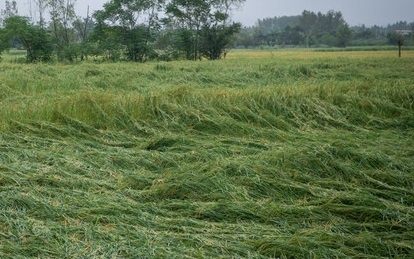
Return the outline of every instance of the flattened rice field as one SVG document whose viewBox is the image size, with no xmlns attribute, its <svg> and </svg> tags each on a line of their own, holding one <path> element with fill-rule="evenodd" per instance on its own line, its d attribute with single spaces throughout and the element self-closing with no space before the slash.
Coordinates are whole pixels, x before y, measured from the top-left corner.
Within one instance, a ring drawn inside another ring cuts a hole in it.
<svg viewBox="0 0 414 259">
<path fill-rule="evenodd" d="M 0 66 L 0 258 L 325 258 L 414 258 L 414 52 L 404 52 L 401 59 L 391 51 L 326 52 L 299 51 L 237 51 L 229 53 L 226 60 L 194 62 L 184 61 L 137 64 L 129 63 L 96 64 L 91 61 L 75 65 L 49 64 L 14 64 L 4 61 Z"/>
</svg>

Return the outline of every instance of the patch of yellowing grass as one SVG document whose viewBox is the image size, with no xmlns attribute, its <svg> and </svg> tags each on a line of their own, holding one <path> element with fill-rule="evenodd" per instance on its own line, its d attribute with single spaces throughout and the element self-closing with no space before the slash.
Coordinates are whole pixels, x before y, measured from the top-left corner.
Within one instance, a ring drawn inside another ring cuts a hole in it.
<svg viewBox="0 0 414 259">
<path fill-rule="evenodd" d="M 253 50 L 244 50 L 240 51 L 236 50 L 228 53 L 227 58 L 230 59 L 238 59 L 242 58 L 251 59 L 297 59 L 315 59 L 338 58 L 350 58 L 354 59 L 369 58 L 398 58 L 398 50 L 392 51 L 340 51 L 336 52 L 334 51 L 322 52 L 310 50 L 275 50 L 269 49 L 267 50 L 259 50 L 261 51 Z M 403 51 L 403 58 L 414 58 L 414 51 Z"/>
</svg>

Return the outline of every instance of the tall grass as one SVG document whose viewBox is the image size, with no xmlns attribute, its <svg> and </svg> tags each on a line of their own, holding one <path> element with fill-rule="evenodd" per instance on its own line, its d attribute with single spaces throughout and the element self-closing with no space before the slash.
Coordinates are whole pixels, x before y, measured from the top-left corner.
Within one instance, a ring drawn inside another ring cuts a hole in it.
<svg viewBox="0 0 414 259">
<path fill-rule="evenodd" d="M 25 65 L 1 64 L 0 81 L 0 257 L 103 257 L 255 258 L 386 257 L 397 258 L 413 256 L 414 157 L 414 85 L 412 57 L 397 59 L 385 52 L 360 52 L 345 56 L 341 53 L 280 52 L 231 52 L 226 60 L 215 62 L 182 62 L 135 64 Z"/>
</svg>

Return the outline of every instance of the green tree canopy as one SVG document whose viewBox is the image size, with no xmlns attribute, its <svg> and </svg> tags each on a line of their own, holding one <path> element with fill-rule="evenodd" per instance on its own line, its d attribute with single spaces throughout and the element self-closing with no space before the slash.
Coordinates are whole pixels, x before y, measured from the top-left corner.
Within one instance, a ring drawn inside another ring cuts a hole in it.
<svg viewBox="0 0 414 259">
<path fill-rule="evenodd" d="M 27 52 L 26 58 L 28 62 L 49 61 L 51 58 L 53 52 L 53 48 L 50 36 L 47 31 L 37 26 L 30 24 L 28 18 L 19 16 L 12 16 L 7 18 L 6 18 L 4 22 L 5 26 L 3 30 L 3 40 L 7 42 L 11 42 L 11 40 L 16 40 L 20 42 L 26 50 Z"/>
<path fill-rule="evenodd" d="M 172 28 L 176 30 L 178 38 L 182 37 L 182 40 L 174 40 L 179 43 L 178 49 L 184 51 L 186 58 L 196 60 L 202 55 L 210 59 L 219 59 L 226 48 L 231 45 L 234 35 L 240 30 L 241 25 L 237 23 L 231 23 L 230 16 L 232 9 L 243 3 L 246 0 L 171 0 L 167 6 L 166 12 L 169 17 L 168 21 Z"/>
<path fill-rule="evenodd" d="M 115 45 L 116 48 L 124 46 L 126 50 L 125 52 L 127 60 L 143 62 L 147 58 L 155 55 L 152 45 L 155 39 L 154 33 L 158 28 L 158 13 L 162 8 L 164 0 L 111 0 L 105 4 L 103 10 L 95 12 L 94 16 L 97 22 L 93 37 L 93 40 L 98 43 L 103 52 L 111 51 Z"/>
</svg>

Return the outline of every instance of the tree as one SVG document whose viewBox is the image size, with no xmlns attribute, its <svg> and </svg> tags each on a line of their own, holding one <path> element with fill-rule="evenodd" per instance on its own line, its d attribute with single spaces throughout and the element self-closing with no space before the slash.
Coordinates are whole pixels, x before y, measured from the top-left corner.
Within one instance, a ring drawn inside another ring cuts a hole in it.
<svg viewBox="0 0 414 259">
<path fill-rule="evenodd" d="M 95 12 L 94 16 L 97 22 L 96 28 L 93 36 L 93 40 L 103 47 L 113 46 L 119 44 L 125 46 L 126 50 L 125 54 L 128 60 L 142 62 L 149 58 L 153 57 L 155 54 L 151 44 L 155 41 L 154 33 L 158 28 L 158 12 L 162 9 L 163 0 L 111 0 L 105 4 L 103 10 Z"/>
<path fill-rule="evenodd" d="M 5 31 L 4 29 L 0 27 L 0 60 L 1 62 L 2 58 L 1 56 L 4 50 L 7 49 L 8 46 L 6 44 L 7 40 L 5 36 Z"/>
<path fill-rule="evenodd" d="M 304 10 L 302 14 L 300 21 L 300 26 L 304 33 L 306 45 L 310 47 L 311 42 L 321 43 L 326 44 L 332 46 L 336 45 L 341 46 L 345 46 L 350 39 L 348 38 L 351 36 L 349 27 L 346 23 L 341 12 L 329 11 L 325 14 L 318 12 L 317 14 L 313 12 Z"/>
<path fill-rule="evenodd" d="M 331 10 L 326 13 L 327 14 L 318 13 L 318 22 L 317 27 L 318 27 L 317 31 L 319 32 L 323 32 L 332 33 L 336 31 L 342 26 L 346 25 L 346 23 L 341 12 L 336 12 L 332 10 Z"/>
<path fill-rule="evenodd" d="M 235 33 L 239 32 L 241 27 L 240 23 L 234 23 L 229 26 L 217 25 L 209 26 L 211 27 L 205 26 L 201 31 L 200 49 L 200 53 L 212 60 L 220 59 L 224 50 L 231 44 L 234 38 Z"/>
<path fill-rule="evenodd" d="M 354 38 L 357 39 L 370 39 L 375 38 L 375 34 L 374 34 L 372 29 L 368 28 L 364 25 L 360 26 L 351 28 L 353 29 L 355 33 Z"/>
<path fill-rule="evenodd" d="M 208 21 L 210 13 L 211 6 L 208 1 L 202 0 L 172 0 L 167 6 L 167 13 L 175 22 L 178 27 L 185 29 L 189 32 L 191 32 L 191 37 L 187 37 L 190 35 L 187 33 L 181 33 L 185 38 L 183 42 L 191 45 L 184 46 L 186 50 L 191 50 L 192 54 L 190 59 L 196 60 L 198 59 L 199 43 L 199 38 L 201 30 L 204 24 Z"/>
<path fill-rule="evenodd" d="M 86 41 L 88 37 L 93 29 L 93 27 L 91 27 L 89 16 L 87 16 L 87 18 L 76 17 L 78 18 L 72 24 L 75 31 L 77 35 L 77 40 L 78 40 L 82 42 Z"/>
<path fill-rule="evenodd" d="M 256 46 L 255 42 L 254 33 L 254 29 L 251 27 L 245 27 L 240 30 L 240 32 L 236 35 L 237 37 L 236 42 L 236 46 L 241 46 L 245 48 L 255 47 Z"/>
<path fill-rule="evenodd" d="M 70 43 L 75 42 L 74 30 L 73 32 L 72 24 L 76 17 L 75 11 L 74 7 L 75 7 L 76 0 L 48 0 L 48 5 L 50 13 L 52 30 L 54 35 L 54 42 L 55 40 L 57 54 L 59 59 L 65 58 L 67 51 L 65 54 L 65 49 L 69 47 Z M 68 59 L 71 59 L 70 55 Z"/>
<path fill-rule="evenodd" d="M 339 27 L 336 34 L 337 42 L 337 46 L 340 47 L 346 47 L 351 40 L 352 38 L 352 32 L 349 27 L 348 24 L 345 23 Z"/>
<path fill-rule="evenodd" d="M 3 24 L 5 19 L 6 19 L 9 17 L 18 15 L 17 2 L 13 0 L 14 1 L 5 0 L 5 9 L 0 10 L 0 28 Z"/>
<path fill-rule="evenodd" d="M 175 59 L 179 57 L 180 56 L 179 52 L 183 53 L 186 59 L 189 60 L 194 60 L 195 51 L 194 48 L 194 36 L 192 31 L 183 28 L 179 28 L 172 32 L 172 47 L 174 51 L 174 55 L 173 53 Z"/>
<path fill-rule="evenodd" d="M 18 14 L 17 2 L 15 0 L 11 1 L 10 0 L 6 0 L 5 3 L 5 9 L 1 12 L 4 18 L 5 19 L 6 19 L 13 16 L 17 16 Z"/>
<path fill-rule="evenodd" d="M 306 44 L 308 48 L 310 47 L 311 37 L 317 33 L 318 29 L 318 16 L 313 12 L 304 10 L 301 17 L 300 22 L 300 26 L 302 29 L 305 35 Z"/>
<path fill-rule="evenodd" d="M 278 43 L 282 45 L 298 45 L 302 43 L 303 42 L 302 29 L 298 26 L 292 27 L 288 25 L 278 34 L 277 39 Z"/>
<path fill-rule="evenodd" d="M 45 24 L 44 14 L 48 5 L 48 1 L 50 0 L 34 0 L 35 4 L 36 5 L 39 12 L 39 26 L 42 28 L 44 28 Z"/>
<path fill-rule="evenodd" d="M 400 43 L 403 44 L 405 39 L 405 38 L 402 34 L 395 31 L 393 31 L 387 35 L 389 45 L 396 45 Z"/>
<path fill-rule="evenodd" d="M 282 17 L 277 17 L 260 19 L 257 21 L 255 26 L 260 28 L 261 31 L 266 34 L 267 34 L 284 31 L 287 26 L 293 28 L 300 25 L 299 24 L 301 16 L 280 16 Z"/>
<path fill-rule="evenodd" d="M 181 49 L 185 49 L 187 58 L 195 60 L 199 59 L 200 53 L 211 59 L 218 59 L 229 45 L 234 34 L 240 30 L 241 25 L 237 24 L 231 23 L 230 16 L 232 10 L 243 3 L 246 0 L 173 0 L 167 5 L 166 12 L 169 17 L 169 21 L 173 28 L 180 34 L 177 35 L 185 37 L 179 42 L 187 45 L 181 45 Z M 221 50 L 209 48 L 205 48 L 209 44 L 213 44 L 217 43 Z M 191 49 L 192 55 L 188 55 Z M 218 56 L 217 51 L 222 52 Z M 184 34 L 183 30 L 187 30 Z"/>
<path fill-rule="evenodd" d="M 49 61 L 51 58 L 53 50 L 50 37 L 47 32 L 43 29 L 37 26 L 30 24 L 28 18 L 19 16 L 13 16 L 5 19 L 5 27 L 3 33 L 4 39 L 10 42 L 11 40 L 15 39 L 21 43 L 27 52 L 26 58 L 27 62 Z"/>
<path fill-rule="evenodd" d="M 81 55 L 80 56 L 80 59 L 83 60 L 88 57 L 89 53 L 91 50 L 90 42 L 88 42 L 89 37 L 94 29 L 94 25 L 89 14 L 89 7 L 88 5 L 86 16 L 86 18 L 77 17 L 72 24 L 74 30 L 77 37 L 76 38 L 76 43 L 72 43 L 73 46 L 74 44 L 73 49 L 77 50 L 77 54 Z"/>
</svg>

